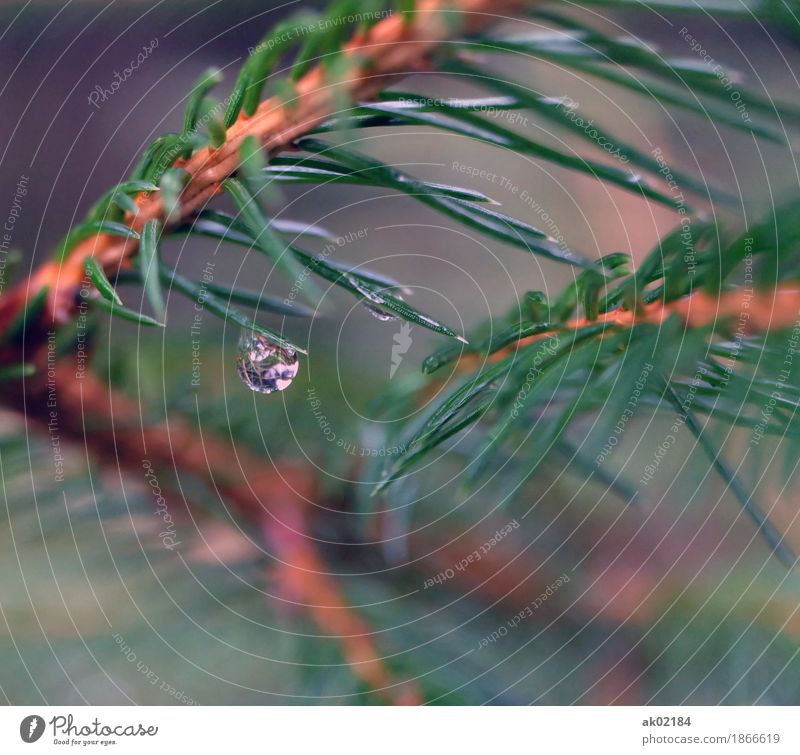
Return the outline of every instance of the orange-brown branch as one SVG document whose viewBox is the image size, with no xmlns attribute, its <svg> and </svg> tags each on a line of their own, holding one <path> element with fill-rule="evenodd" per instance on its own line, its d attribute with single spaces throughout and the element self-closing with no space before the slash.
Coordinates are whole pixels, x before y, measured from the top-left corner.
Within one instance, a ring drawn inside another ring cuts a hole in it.
<svg viewBox="0 0 800 755">
<path fill-rule="evenodd" d="M 705 326 L 716 323 L 728 325 L 733 324 L 736 330 L 745 335 L 795 327 L 800 327 L 800 288 L 791 284 L 782 284 L 774 288 L 749 290 L 741 288 L 714 296 L 704 292 L 699 292 L 668 303 L 656 302 L 641 307 L 639 311 L 618 309 L 602 314 L 595 320 L 580 318 L 567 322 L 560 331 L 577 329 L 595 322 L 603 322 L 628 329 L 636 323 L 648 323 L 661 324 L 672 315 L 677 315 L 687 327 Z M 492 353 L 490 360 L 495 361 L 504 357 L 513 349 L 521 348 L 545 339 L 558 331 L 552 330 L 518 340 L 510 346 Z M 458 367 L 463 370 L 472 369 L 485 358 L 480 354 L 473 353 L 463 356 Z"/>
<path fill-rule="evenodd" d="M 78 381 L 71 363 L 57 364 L 60 429 L 115 464 L 138 468 L 146 457 L 152 464 L 195 474 L 218 491 L 224 502 L 261 526 L 277 558 L 279 582 L 292 600 L 306 609 L 325 633 L 338 637 L 345 656 L 358 677 L 394 702 L 418 702 L 418 694 L 412 682 L 396 682 L 383 663 L 365 622 L 348 607 L 335 579 L 326 572 L 325 564 L 309 534 L 313 483 L 307 473 L 281 468 L 280 473 L 217 439 L 201 437 L 201 429 L 172 418 L 167 425 L 152 427 L 142 423 L 138 406 L 124 396 L 114 395 L 90 373 Z M 223 147 L 202 149 L 181 165 L 189 177 L 177 212 L 169 216 L 168 225 L 178 225 L 192 218 L 220 189 L 220 183 L 239 167 L 242 140 L 254 135 L 269 153 L 280 151 L 332 114 L 343 94 L 350 102 L 372 98 L 397 76 L 427 69 L 436 50 L 456 33 L 486 25 L 502 14 L 525 4 L 527 0 L 420 0 L 410 21 L 395 14 L 353 37 L 343 50 L 350 67 L 334 81 L 323 66 L 316 66 L 297 83 L 293 100 L 286 103 L 275 97 L 262 103 L 252 117 L 241 116 L 228 131 Z M 84 276 L 85 259 L 94 255 L 111 276 L 127 264 L 138 248 L 137 241 L 99 233 L 75 245 L 63 261 L 48 263 L 0 299 L 0 334 L 5 334 L 26 306 L 45 286 L 49 290 L 45 308 L 27 320 L 23 336 L 17 342 L 6 342 L 0 349 L 0 364 L 32 363 L 40 367 L 32 377 L 3 384 L 0 401 L 33 421 L 48 422 L 47 342 L 49 330 L 68 321 L 76 313 L 76 295 Z M 126 215 L 126 223 L 139 232 L 151 218 L 166 219 L 159 192 L 137 197 L 138 212 Z"/>
<path fill-rule="evenodd" d="M 67 359 L 50 366 L 50 386 L 28 378 L 25 392 L 14 392 L 16 407 L 28 420 L 44 426 L 50 421 L 54 399 L 57 407 L 59 433 L 88 449 L 108 465 L 141 474 L 144 459 L 162 476 L 165 488 L 171 476 L 190 475 L 203 482 L 210 492 L 215 490 L 236 521 L 249 521 L 264 533 L 267 550 L 276 564 L 270 567 L 285 599 L 313 618 L 322 635 L 339 641 L 344 656 L 355 674 L 387 702 L 412 704 L 421 701 L 413 681 L 397 680 L 384 664 L 367 623 L 350 608 L 336 580 L 319 551 L 311 534 L 311 518 L 316 492 L 315 478 L 308 469 L 284 463 L 278 468 L 183 420 L 171 415 L 164 424 L 151 424 L 135 401 L 111 391 L 90 373 L 76 380 L 74 363 Z M 182 498 L 176 485 L 177 499 L 190 509 L 193 503 Z"/>
<path fill-rule="evenodd" d="M 240 146 L 246 137 L 255 136 L 269 153 L 273 153 L 287 146 L 331 115 L 344 94 L 349 101 L 369 99 L 382 90 L 393 77 L 427 69 L 434 52 L 456 33 L 488 24 L 500 15 L 526 4 L 526 0 L 420 0 L 411 20 L 404 20 L 398 13 L 383 19 L 368 31 L 358 33 L 343 49 L 350 64 L 345 74 L 333 81 L 323 65 L 316 66 L 297 83 L 294 99 L 287 103 L 276 97 L 263 101 L 252 117 L 241 116 L 228 131 L 225 144 L 217 149 L 211 147 L 200 150 L 181 166 L 189 173 L 189 181 L 181 197 L 180 210 L 170 218 L 170 225 L 182 224 L 204 206 L 220 189 L 220 183 L 234 172 L 240 163 Z M 138 241 L 99 233 L 76 245 L 64 261 L 46 264 L 11 296 L 0 299 L 0 330 L 10 322 L 22 303 L 45 286 L 50 290 L 44 320 L 61 324 L 68 320 L 75 308 L 75 291 L 82 280 L 85 258 L 95 255 L 110 274 L 116 272 L 137 249 Z M 158 192 L 140 200 L 138 214 L 127 216 L 126 223 L 138 231 L 152 218 L 164 219 L 164 208 Z"/>
</svg>

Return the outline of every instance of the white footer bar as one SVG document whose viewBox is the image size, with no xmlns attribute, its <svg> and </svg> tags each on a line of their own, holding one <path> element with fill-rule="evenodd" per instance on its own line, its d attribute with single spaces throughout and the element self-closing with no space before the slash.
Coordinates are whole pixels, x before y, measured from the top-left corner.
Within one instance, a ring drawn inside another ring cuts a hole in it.
<svg viewBox="0 0 800 755">
<path fill-rule="evenodd" d="M 0 753 L 29 753 L 93 751 L 160 753 L 253 752 L 328 755 L 406 755 L 443 750 L 449 753 L 593 753 L 667 753 L 671 752 L 800 753 L 800 711 L 796 708 L 759 707 L 605 708 L 590 707 L 370 708 L 342 707 L 58 707 L 33 706 L 0 708 Z"/>
</svg>

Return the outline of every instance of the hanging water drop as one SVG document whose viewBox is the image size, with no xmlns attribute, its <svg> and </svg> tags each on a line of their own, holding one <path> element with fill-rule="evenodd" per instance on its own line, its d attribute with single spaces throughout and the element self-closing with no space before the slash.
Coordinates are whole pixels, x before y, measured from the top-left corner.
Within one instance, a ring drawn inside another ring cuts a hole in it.
<svg viewBox="0 0 800 755">
<path fill-rule="evenodd" d="M 247 387 L 256 392 L 267 394 L 286 389 L 291 383 L 299 370 L 299 361 L 294 351 L 277 346 L 263 335 L 249 331 L 243 331 L 239 344 L 239 354 L 237 358 L 237 367 L 240 378 Z"/>
<path fill-rule="evenodd" d="M 381 307 L 363 302 L 362 305 L 367 312 L 378 320 L 384 322 L 397 320 L 397 316 Z"/>
<path fill-rule="evenodd" d="M 398 317 L 384 307 L 385 300 L 379 293 L 364 285 L 353 276 L 347 276 L 348 282 L 362 295 L 363 299 L 361 303 L 365 310 L 371 315 L 377 319 L 384 322 L 396 320 Z"/>
</svg>

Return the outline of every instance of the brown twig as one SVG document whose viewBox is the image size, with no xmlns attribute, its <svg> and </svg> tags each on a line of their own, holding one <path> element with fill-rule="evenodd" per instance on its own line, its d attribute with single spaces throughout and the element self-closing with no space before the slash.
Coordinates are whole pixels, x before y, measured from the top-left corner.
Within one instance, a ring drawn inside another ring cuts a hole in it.
<svg viewBox="0 0 800 755">
<path fill-rule="evenodd" d="M 271 155 L 287 146 L 331 115 L 343 94 L 349 102 L 373 98 L 394 77 L 423 70 L 429 67 L 432 56 L 443 43 L 457 33 L 486 25 L 502 14 L 526 4 L 525 0 L 420 0 L 410 21 L 394 13 L 365 32 L 359 33 L 343 48 L 350 66 L 334 81 L 324 66 L 318 65 L 297 82 L 293 99 L 289 103 L 275 97 L 262 102 L 252 117 L 241 116 L 228 131 L 225 143 L 218 150 L 210 147 L 200 150 L 181 166 L 190 177 L 181 197 L 179 211 L 171 214 L 169 225 L 180 225 L 188 220 L 220 191 L 220 183 L 235 171 L 240 163 L 240 147 L 245 138 L 255 136 Z M 48 287 L 47 306 L 41 320 L 50 326 L 68 321 L 75 309 L 75 293 L 84 274 L 84 263 L 87 257 L 95 256 L 110 274 L 115 274 L 138 249 L 138 241 L 107 234 L 98 234 L 79 243 L 70 250 L 67 259 L 46 264 L 10 295 L 0 298 L 0 332 L 13 320 L 23 304 L 44 287 Z M 152 218 L 164 219 L 164 206 L 158 193 L 140 197 L 138 214 L 126 217 L 126 224 L 138 231 Z M 30 340 L 36 333 L 32 322 L 26 334 Z"/>
<path fill-rule="evenodd" d="M 217 439 L 202 437 L 199 429 L 173 419 L 165 426 L 143 427 L 137 408 L 129 399 L 113 394 L 91 375 L 77 381 L 71 363 L 58 368 L 61 429 L 121 466 L 139 468 L 144 457 L 161 466 L 194 473 L 213 486 L 225 502 L 262 528 L 278 562 L 278 577 L 287 598 L 303 606 L 326 632 L 339 638 L 348 662 L 360 678 L 395 702 L 418 702 L 418 693 L 410 682 L 396 682 L 384 665 L 365 622 L 348 607 L 335 580 L 326 572 L 325 564 L 308 533 L 313 483 L 307 472 L 283 468 L 278 472 Z M 392 77 L 426 69 L 441 43 L 458 31 L 490 22 L 499 15 L 525 4 L 524 0 L 422 0 L 411 23 L 393 15 L 353 38 L 344 48 L 351 65 L 343 78 L 332 82 L 323 66 L 315 67 L 297 83 L 294 100 L 287 103 L 275 98 L 263 102 L 251 118 L 242 117 L 229 129 L 225 144 L 218 149 L 204 148 L 180 166 L 190 175 L 178 211 L 168 222 L 174 226 L 188 221 L 218 193 L 221 182 L 238 168 L 241 141 L 254 135 L 271 155 L 281 150 L 332 114 L 341 93 L 352 101 L 369 99 L 385 87 Z M 26 304 L 46 285 L 49 291 L 45 310 L 27 324 L 21 342 L 4 346 L 0 362 L 19 363 L 22 347 L 29 362 L 43 363 L 47 331 L 69 320 L 74 313 L 86 258 L 94 255 L 111 275 L 127 264 L 136 251 L 138 242 L 100 233 L 76 245 L 63 262 L 49 262 L 10 293 L 0 297 L 0 332 L 4 333 Z M 644 320 L 659 322 L 674 311 L 689 325 L 742 312 L 742 294 L 734 291 L 717 298 L 699 294 L 668 305 L 653 305 L 637 313 L 616 311 L 603 317 L 621 326 Z M 763 329 L 794 323 L 800 310 L 800 290 L 781 288 L 759 294 L 749 308 L 749 327 Z M 35 421 L 48 421 L 46 384 L 39 375 L 25 381 L 6 385 L 1 400 Z M 483 590 L 502 598 L 526 583 L 531 574 L 511 574 L 499 564 L 489 572 L 490 584 L 480 583 Z M 152 218 L 164 219 L 164 208 L 158 193 L 138 198 L 139 211 L 125 220 L 136 231 Z M 455 29 L 442 11 L 456 10 L 463 29 Z M 83 430 L 89 417 L 92 431 Z M 600 607 L 618 604 L 609 600 Z"/>
<path fill-rule="evenodd" d="M 274 563 L 269 568 L 281 590 L 285 605 L 295 606 L 309 614 L 325 636 L 337 640 L 354 674 L 386 701 L 397 704 L 417 704 L 421 699 L 413 681 L 396 680 L 384 663 L 367 624 L 351 609 L 312 538 L 310 520 L 317 491 L 314 478 L 308 469 L 281 462 L 280 469 L 239 449 L 234 444 L 209 435 L 180 418 L 171 415 L 164 424 L 151 424 L 141 413 L 141 406 L 127 397 L 111 391 L 90 372 L 76 380 L 74 363 L 69 359 L 50 364 L 49 386 L 33 381 L 17 409 L 30 421 L 46 427 L 56 401 L 59 432 L 64 438 L 88 447 L 93 456 L 115 467 L 141 475 L 144 460 L 163 477 L 165 489 L 170 478 L 188 474 L 204 482 L 209 491 L 215 491 L 235 522 L 249 522 L 264 533 L 265 546 Z M 184 499 L 175 485 L 177 499 L 197 515 L 190 500 Z"/>
<path fill-rule="evenodd" d="M 137 241 L 100 233 L 75 245 L 62 260 L 48 263 L 0 299 L 0 331 L 3 335 L 44 287 L 48 290 L 46 306 L 26 320 L 22 337 L 5 343 L 0 350 L 0 364 L 31 363 L 40 367 L 31 378 L 5 383 L 0 401 L 36 423 L 49 421 L 48 385 L 58 385 L 60 430 L 120 467 L 139 469 L 144 457 L 154 465 L 195 474 L 217 490 L 222 500 L 262 529 L 277 559 L 277 574 L 285 595 L 308 611 L 325 633 L 337 637 L 355 674 L 390 701 L 400 703 L 419 703 L 419 694 L 412 682 L 397 682 L 384 664 L 366 623 L 350 609 L 309 533 L 313 482 L 307 472 L 283 468 L 279 472 L 223 443 L 172 417 L 165 426 L 148 426 L 141 420 L 138 407 L 127 398 L 115 394 L 89 373 L 79 380 L 70 361 L 48 365 L 48 333 L 74 316 L 86 259 L 94 255 L 111 276 L 127 265 L 139 246 Z M 223 147 L 202 149 L 180 165 L 190 177 L 181 195 L 179 211 L 169 216 L 167 227 L 186 223 L 220 191 L 220 183 L 239 167 L 242 140 L 254 135 L 271 155 L 283 149 L 332 114 L 342 94 L 351 102 L 372 98 L 394 77 L 426 69 L 439 46 L 455 34 L 491 23 L 500 14 L 524 5 L 526 0 L 420 0 L 411 20 L 395 14 L 356 36 L 343 48 L 350 67 L 334 81 L 322 65 L 315 67 L 296 84 L 294 97 L 289 103 L 273 97 L 262 103 L 252 117 L 241 116 L 228 131 Z M 152 218 L 166 219 L 159 192 L 137 197 L 138 212 L 126 215 L 126 224 L 138 231 Z"/>
<path fill-rule="evenodd" d="M 506 347 L 492 353 L 488 360 L 493 361 L 500 360 L 512 351 L 546 339 L 560 332 L 569 331 L 595 323 L 602 322 L 625 328 L 641 323 L 661 324 L 675 314 L 687 327 L 698 327 L 716 323 L 723 325 L 736 321 L 743 335 L 776 330 L 795 326 L 800 318 L 800 288 L 791 284 L 780 284 L 774 288 L 748 290 L 740 289 L 724 292 L 717 297 L 701 291 L 670 302 L 655 302 L 642 306 L 637 310 L 618 308 L 600 315 L 593 320 L 582 317 L 563 324 L 559 330 L 547 331 L 521 339 Z M 462 355 L 458 366 L 461 371 L 471 369 L 486 359 L 484 355 L 476 353 Z"/>
</svg>

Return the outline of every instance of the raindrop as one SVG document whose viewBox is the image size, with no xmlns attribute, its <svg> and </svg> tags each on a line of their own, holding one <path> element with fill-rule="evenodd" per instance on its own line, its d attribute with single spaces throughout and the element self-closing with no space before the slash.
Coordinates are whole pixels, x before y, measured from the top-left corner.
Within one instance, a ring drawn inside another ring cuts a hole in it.
<svg viewBox="0 0 800 755">
<path fill-rule="evenodd" d="M 364 285 L 352 276 L 347 276 L 348 280 L 356 290 L 363 298 L 361 304 L 367 312 L 377 319 L 384 322 L 397 320 L 396 316 L 384 307 L 385 300 L 379 293 Z"/>
<path fill-rule="evenodd" d="M 359 280 L 352 276 L 345 276 L 346 279 L 363 298 L 375 304 L 381 304 L 385 303 L 385 299 L 377 292 L 366 285 L 362 284 Z"/>
<path fill-rule="evenodd" d="M 367 312 L 378 320 L 384 322 L 397 320 L 396 315 L 378 306 L 372 304 L 362 303 L 362 305 Z"/>
<path fill-rule="evenodd" d="M 299 370 L 299 361 L 294 351 L 277 346 L 263 335 L 245 330 L 240 338 L 237 365 L 240 378 L 247 387 L 256 392 L 267 394 L 286 389 L 291 383 Z"/>
</svg>

